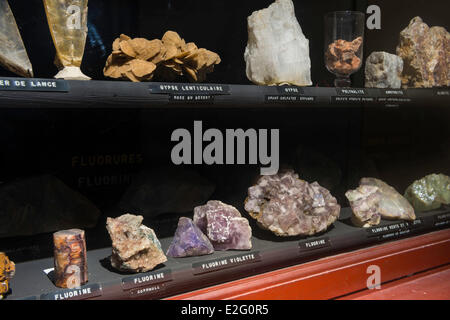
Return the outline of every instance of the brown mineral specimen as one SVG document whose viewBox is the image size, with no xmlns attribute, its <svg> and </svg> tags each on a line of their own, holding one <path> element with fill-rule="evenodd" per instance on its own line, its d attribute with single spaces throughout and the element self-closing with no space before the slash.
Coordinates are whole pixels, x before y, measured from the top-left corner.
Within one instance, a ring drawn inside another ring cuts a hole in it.
<svg viewBox="0 0 450 320">
<path fill-rule="evenodd" d="M 125 214 L 117 218 L 107 218 L 107 229 L 112 241 L 112 248 L 111 265 L 118 270 L 130 272 L 144 272 L 149 271 L 158 265 L 168 260 L 162 251 L 160 243 L 152 229 L 142 225 L 143 217 L 130 214 Z"/>
<path fill-rule="evenodd" d="M 425 87 L 450 86 L 450 35 L 445 28 L 437 26 L 431 27 L 424 23 L 420 17 L 414 17 L 406 28 L 400 32 L 400 41 L 397 50 L 397 55 L 403 59 L 404 65 L 402 76 L 402 85 L 404 88 L 413 87 Z"/>
<path fill-rule="evenodd" d="M 300 179 L 297 174 L 292 171 L 289 171 L 270 176 L 263 176 L 258 180 L 257 184 L 248 189 L 248 196 L 245 202 L 245 209 L 252 217 L 256 219 L 260 226 L 273 232 L 277 235 L 283 236 L 312 235 L 325 230 L 338 218 L 340 211 L 340 207 L 336 199 L 332 196 L 328 190 L 322 187 L 316 182 L 310 184 Z"/>
<path fill-rule="evenodd" d="M 88 281 L 87 259 L 86 252 L 86 248 L 84 231 L 79 229 L 61 230 L 53 234 L 54 246 L 55 286 L 63 288 L 74 288 L 84 284 Z"/>
<path fill-rule="evenodd" d="M 150 81 L 156 75 L 163 80 L 170 81 L 174 80 L 179 76 L 186 75 L 191 82 L 203 82 L 206 78 L 206 74 L 212 72 L 215 64 L 221 63 L 220 57 L 214 52 L 201 48 L 199 49 L 193 42 L 187 43 L 175 31 L 167 31 L 163 36 L 161 40 L 155 39 L 150 41 L 142 38 L 137 38 L 133 39 L 123 34 L 113 42 L 113 50 L 111 54 L 108 58 L 104 70 L 104 75 L 113 78 L 128 79 L 135 82 L 140 81 Z"/>
<path fill-rule="evenodd" d="M 326 65 L 329 70 L 334 73 L 344 75 L 348 75 L 358 70 L 361 65 L 361 59 L 357 55 L 358 50 L 359 50 L 362 43 L 362 37 L 358 37 L 352 41 L 348 41 L 340 39 L 335 41 L 329 45 L 325 55 L 326 59 Z"/>
<path fill-rule="evenodd" d="M 1 252 L 0 253 L 0 300 L 3 299 L 4 295 L 8 293 L 9 289 L 9 283 L 15 273 L 15 265 L 13 261 L 9 260 L 8 255 L 7 257 L 5 253 Z"/>
</svg>

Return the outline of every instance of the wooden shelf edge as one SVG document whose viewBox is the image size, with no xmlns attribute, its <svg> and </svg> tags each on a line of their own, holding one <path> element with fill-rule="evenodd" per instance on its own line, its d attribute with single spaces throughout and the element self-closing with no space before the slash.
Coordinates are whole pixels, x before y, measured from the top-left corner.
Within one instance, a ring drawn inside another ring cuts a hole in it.
<svg viewBox="0 0 450 320">
<path fill-rule="evenodd" d="M 189 299 L 196 300 L 219 299 L 249 299 L 253 300 L 268 299 L 288 300 L 293 299 L 330 299 L 367 289 L 367 281 L 372 274 L 368 272 L 368 267 L 374 265 L 380 268 L 381 284 L 412 274 L 450 263 L 450 230 L 446 229 L 410 238 L 382 244 L 362 249 L 327 257 L 310 262 L 261 274 L 238 280 L 166 298 L 170 300 Z"/>
</svg>

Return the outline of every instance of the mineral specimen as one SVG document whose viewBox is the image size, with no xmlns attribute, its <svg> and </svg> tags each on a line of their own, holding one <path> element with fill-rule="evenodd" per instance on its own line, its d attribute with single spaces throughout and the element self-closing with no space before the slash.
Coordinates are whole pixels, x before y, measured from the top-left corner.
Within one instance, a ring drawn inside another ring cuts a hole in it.
<svg viewBox="0 0 450 320">
<path fill-rule="evenodd" d="M 244 56 L 246 63 L 246 72 L 247 78 L 255 84 L 264 85 L 273 85 L 290 84 L 300 86 L 307 86 L 312 84 L 310 73 L 309 41 L 304 35 L 295 15 L 293 2 L 290 0 L 277 0 L 267 8 L 252 13 L 248 18 L 248 42 L 245 51 Z"/>
<path fill-rule="evenodd" d="M 374 88 L 401 88 L 401 78 L 400 78 L 403 68 L 403 60 L 399 56 L 385 52 L 372 52 L 366 60 L 365 71 L 365 87 Z"/>
<path fill-rule="evenodd" d="M 215 250 L 227 250 L 231 249 L 240 250 L 248 250 L 252 248 L 252 244 L 251 240 L 252 232 L 251 228 L 247 219 L 241 216 L 240 212 L 232 206 L 216 200 L 210 200 L 205 205 L 194 208 L 194 222 L 207 236 L 213 245 Z"/>
<path fill-rule="evenodd" d="M 267 229 L 280 236 L 312 235 L 325 230 L 338 218 L 340 211 L 340 207 L 336 199 L 332 196 L 328 190 L 322 187 L 316 182 L 310 184 L 300 179 L 297 174 L 290 170 L 285 172 L 270 176 L 261 176 L 256 184 L 248 189 L 248 196 L 245 202 L 245 209 L 259 224 L 262 228 Z"/>
<path fill-rule="evenodd" d="M 419 180 L 414 181 L 405 191 L 405 196 L 417 211 L 427 211 L 439 208 L 443 204 L 450 205 L 450 177 L 443 174 L 430 174 Z"/>
<path fill-rule="evenodd" d="M 181 217 L 178 222 L 178 226 L 174 236 L 174 238 L 168 250 L 167 251 L 166 255 L 172 257 L 176 257 L 197 256 L 210 254 L 214 252 L 214 248 L 207 236 L 198 228 L 190 218 Z"/>
<path fill-rule="evenodd" d="M 161 40 L 155 39 L 150 41 L 143 38 L 137 38 L 133 39 L 123 34 L 113 42 L 113 50 L 111 54 L 107 59 L 104 69 L 104 75 L 111 78 L 128 79 L 135 82 L 152 80 L 155 75 L 163 80 L 175 80 L 177 76 L 187 76 L 191 82 L 203 82 L 206 78 L 206 74 L 212 72 L 215 64 L 219 64 L 221 60 L 218 54 L 203 48 L 198 48 L 193 42 L 187 43 L 175 31 L 167 31 Z"/>
<path fill-rule="evenodd" d="M 107 229 L 112 241 L 112 246 L 111 265 L 115 268 L 121 271 L 134 272 L 145 272 L 151 270 L 158 265 L 168 260 L 162 251 L 160 243 L 152 229 L 142 225 L 143 217 L 130 214 L 125 214 L 117 218 L 107 218 Z"/>
<path fill-rule="evenodd" d="M 55 286 L 63 288 L 75 288 L 88 282 L 88 271 L 86 250 L 85 237 L 84 231 L 79 229 L 72 229 L 59 231 L 53 234 L 54 248 Z"/>
<path fill-rule="evenodd" d="M 190 169 L 170 166 L 166 166 L 142 171 L 137 174 L 123 196 L 120 202 L 120 208 L 126 212 L 139 212 L 145 217 L 154 217 L 161 214 L 178 214 L 191 213 L 195 206 L 197 206 L 207 201 L 215 190 L 215 185 L 203 177 L 195 171 Z"/>
<path fill-rule="evenodd" d="M 380 180 L 375 178 L 361 178 L 360 185 L 356 190 L 350 190 L 345 193 L 350 203 L 353 213 L 352 220 L 355 225 L 365 227 L 379 224 L 381 218 L 391 219 L 392 220 L 396 219 L 413 220 L 416 218 L 413 208 L 407 200 L 392 187 Z"/>
<path fill-rule="evenodd" d="M 0 0 L 0 31 L 1 29 L 0 38 L 0 64 L 12 72 L 25 77 L 33 77 L 33 72 L 31 62 L 30 62 L 24 45 L 15 20 L 12 12 L 7 1 L 8 0 Z"/>
<path fill-rule="evenodd" d="M 408 26 L 400 34 L 400 41 L 397 47 L 397 55 L 403 59 L 404 65 L 402 76 L 402 86 L 406 88 L 409 87 L 423 87 L 450 86 L 450 35 L 445 28 L 436 26 L 430 28 L 424 23 L 420 17 L 415 17 L 410 22 Z"/>
<path fill-rule="evenodd" d="M 78 192 L 70 188 L 59 179 L 50 175 L 41 175 L 33 177 L 15 180 L 10 182 L 6 182 L 0 185 L 0 237 L 27 236 L 50 232 L 54 232 L 61 229 L 80 228 L 87 228 L 95 226 L 100 215 L 99 209 L 90 201 Z"/>
<path fill-rule="evenodd" d="M 354 225 L 361 227 L 368 227 L 379 224 L 381 219 L 381 215 L 378 211 L 378 204 L 380 200 L 380 196 L 378 192 L 378 187 L 365 185 L 361 185 L 356 189 L 347 191 L 345 194 L 350 203 L 353 213 L 351 219 Z"/>
<path fill-rule="evenodd" d="M 0 253 L 0 300 L 8 293 L 9 289 L 9 283 L 15 273 L 15 266 L 14 262 L 9 260 L 8 255 L 7 257 L 5 253 L 1 252 Z"/>
<path fill-rule="evenodd" d="M 61 78 L 73 80 L 90 80 L 90 78 L 82 73 L 80 68 L 84 52 L 87 33 L 87 24 L 88 0 L 44 0 L 44 5 L 51 34 L 56 50 L 55 64 L 60 70 L 55 76 L 55 78 Z"/>
<path fill-rule="evenodd" d="M 341 75 L 349 75 L 358 70 L 361 65 L 361 60 L 358 56 L 358 50 L 360 49 L 362 42 L 362 37 L 358 37 L 352 41 L 348 41 L 339 39 L 329 44 L 325 54 L 325 59 L 328 70 L 336 74 Z"/>
</svg>

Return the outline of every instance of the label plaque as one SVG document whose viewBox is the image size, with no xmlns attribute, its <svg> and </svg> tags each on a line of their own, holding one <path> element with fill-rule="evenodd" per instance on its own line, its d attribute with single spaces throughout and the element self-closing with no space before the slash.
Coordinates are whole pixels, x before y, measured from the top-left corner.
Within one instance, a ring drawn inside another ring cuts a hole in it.
<svg viewBox="0 0 450 320">
<path fill-rule="evenodd" d="M 164 282 L 159 284 L 151 285 L 149 286 L 132 289 L 129 291 L 129 295 L 132 297 L 144 296 L 151 295 L 158 295 L 165 290 L 165 286 Z"/>
<path fill-rule="evenodd" d="M 434 226 L 437 227 L 448 225 L 450 225 L 450 212 L 446 213 L 440 214 L 438 214 L 434 216 Z"/>
<path fill-rule="evenodd" d="M 357 96 L 366 95 L 367 93 L 366 89 L 362 88 L 336 88 L 338 95 L 349 96 Z"/>
<path fill-rule="evenodd" d="M 208 94 L 170 94 L 169 97 L 169 101 L 172 102 L 193 103 L 210 103 L 214 102 L 214 95 Z"/>
<path fill-rule="evenodd" d="M 25 78 L 12 78 L 7 77 L 3 78 L 0 78 L 0 90 L 21 91 L 56 92 L 69 92 L 69 87 L 67 81 L 60 79 L 47 79 Z"/>
<path fill-rule="evenodd" d="M 226 95 L 230 94 L 230 89 L 229 85 L 213 84 L 169 84 L 150 84 L 149 89 L 151 94 L 178 94 L 201 95 Z"/>
<path fill-rule="evenodd" d="M 256 262 L 261 261 L 261 257 L 259 251 L 254 251 L 256 252 L 251 252 L 243 254 L 215 259 L 202 262 L 193 263 L 192 266 L 194 275 L 202 274 L 216 271 Z"/>
<path fill-rule="evenodd" d="M 268 103 L 284 103 L 288 102 L 303 103 L 314 103 L 316 98 L 316 97 L 312 96 L 294 95 L 289 95 L 282 94 L 278 95 L 266 95 L 265 98 L 265 102 Z"/>
<path fill-rule="evenodd" d="M 307 251 L 311 251 L 323 248 L 330 247 L 331 247 L 331 243 L 328 237 L 322 237 L 322 238 L 311 240 L 300 241 L 299 243 L 299 247 L 301 252 Z"/>
<path fill-rule="evenodd" d="M 279 94 L 303 94 L 304 92 L 303 88 L 302 87 L 294 86 L 277 86 L 277 90 Z"/>
<path fill-rule="evenodd" d="M 136 288 L 145 286 L 149 286 L 173 280 L 171 269 L 168 270 L 156 271 L 145 273 L 143 273 L 128 277 L 122 279 L 122 286 L 123 290 L 128 290 Z"/>
<path fill-rule="evenodd" d="M 79 288 L 67 289 L 60 290 L 50 293 L 42 294 L 40 298 L 42 300 L 81 300 L 101 296 L 102 294 L 102 289 L 100 284 L 91 284 L 85 285 Z"/>
<path fill-rule="evenodd" d="M 377 237 L 381 240 L 383 239 L 394 238 L 399 237 L 417 230 L 424 227 L 423 219 L 419 218 L 411 222 L 407 221 L 403 221 L 383 226 L 377 226 L 366 229 L 369 238 L 373 237 Z"/>
</svg>

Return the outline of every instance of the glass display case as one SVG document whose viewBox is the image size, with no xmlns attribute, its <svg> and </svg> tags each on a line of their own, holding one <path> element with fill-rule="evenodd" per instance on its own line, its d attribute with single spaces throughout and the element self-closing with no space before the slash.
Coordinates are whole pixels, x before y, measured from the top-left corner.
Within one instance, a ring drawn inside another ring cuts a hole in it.
<svg viewBox="0 0 450 320">
<path fill-rule="evenodd" d="M 229 1 L 185 0 L 130 1 L 120 0 L 70 1 L 1 1 L 4 12 L 8 3 L 19 32 L 5 34 L 13 39 L 20 37 L 32 67 L 32 74 L 26 60 L 17 62 L 23 72 L 14 74 L 6 41 L 0 39 L 0 250 L 15 263 L 15 275 L 9 277 L 5 299 L 159 299 L 186 294 L 191 291 L 294 267 L 326 257 L 399 241 L 438 231 L 442 241 L 450 240 L 450 118 L 448 2 L 436 1 L 432 6 L 421 3 L 377 1 L 243 1 L 237 6 Z M 79 264 L 89 280 L 79 287 L 63 288 L 55 286 L 59 263 L 54 232 L 72 229 L 82 229 L 86 250 L 69 247 L 85 258 Z M 152 267 L 130 267 L 132 258 L 143 251 L 123 252 L 129 233 L 139 234 L 146 226 L 154 232 L 138 236 L 163 257 Z M 323 21 L 332 12 L 358 12 L 366 26 L 346 39 L 340 39 Z M 406 39 L 418 40 L 416 45 L 440 62 L 431 71 L 413 61 Z M 329 63 L 340 64 L 356 62 L 357 66 L 343 86 L 336 87 Z M 196 255 L 187 247 L 186 232 L 213 247 Z M 425 22 L 430 28 L 430 44 L 414 33 Z M 80 68 L 74 76 L 93 80 L 74 80 L 60 71 L 73 64 Z M 127 220 L 117 227 L 114 221 L 126 214 L 143 217 L 134 230 L 135 221 Z M 355 51 L 335 42 L 362 37 Z M 54 36 L 55 30 L 75 28 L 79 17 L 81 31 Z M 69 51 L 87 36 L 81 62 L 79 50 Z M 65 6 L 48 19 L 47 14 L 57 3 Z M 59 47 L 74 61 L 63 64 Z M 449 263 L 448 256 L 439 253 L 439 265 Z M 260 20 L 268 19 L 274 24 L 262 28 Z M 67 36 L 72 43 L 56 44 Z M 60 18 L 71 23 L 57 25 Z M 327 33 L 332 41 L 324 42 Z M 425 189 L 428 197 L 420 198 Z"/>
</svg>

